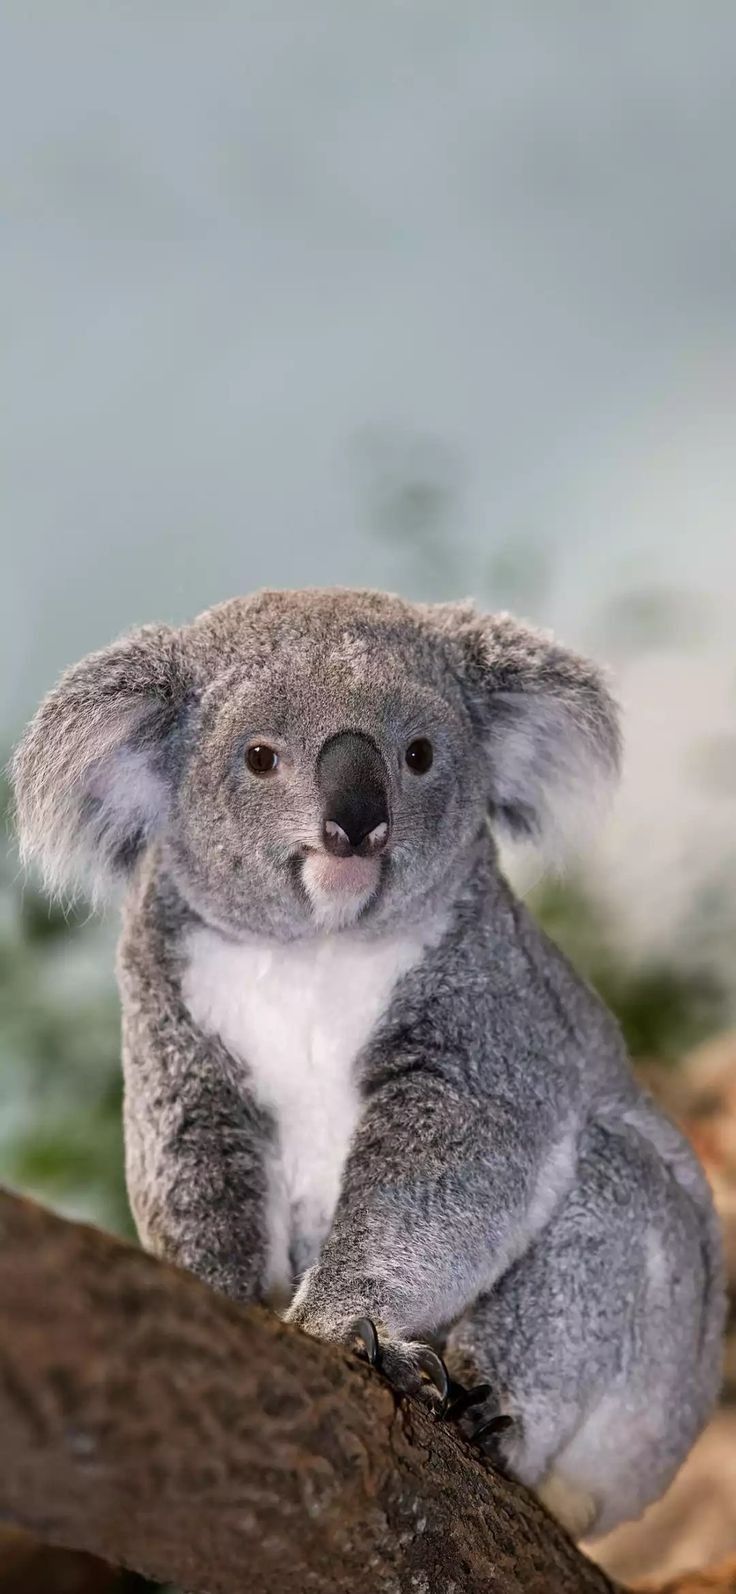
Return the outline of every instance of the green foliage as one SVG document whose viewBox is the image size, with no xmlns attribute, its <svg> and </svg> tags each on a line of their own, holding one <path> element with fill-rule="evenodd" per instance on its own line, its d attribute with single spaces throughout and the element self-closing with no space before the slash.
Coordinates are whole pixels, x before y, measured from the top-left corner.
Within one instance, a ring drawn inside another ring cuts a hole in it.
<svg viewBox="0 0 736 1594">
<path fill-rule="evenodd" d="M 548 882 L 534 894 L 529 904 L 546 930 L 598 992 L 620 1021 L 630 1053 L 636 1059 L 653 1058 L 674 1063 L 684 1052 L 729 1022 L 729 995 L 714 973 L 653 960 L 637 965 L 631 963 L 614 941 L 606 918 L 592 891 L 579 879 Z"/>
<path fill-rule="evenodd" d="M 123 1179 L 119 1015 L 113 976 L 113 938 L 110 926 L 89 923 L 80 914 L 65 915 L 19 878 L 12 847 L 0 862 L 0 1180 L 34 1194 L 70 1215 L 92 1218 L 119 1232 L 132 1233 Z"/>
</svg>

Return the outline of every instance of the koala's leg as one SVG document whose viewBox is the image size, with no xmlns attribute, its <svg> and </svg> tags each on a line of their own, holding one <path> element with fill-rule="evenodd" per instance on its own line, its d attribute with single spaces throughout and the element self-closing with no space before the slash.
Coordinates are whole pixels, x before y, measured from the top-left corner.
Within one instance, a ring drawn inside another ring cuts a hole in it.
<svg viewBox="0 0 736 1594">
<path fill-rule="evenodd" d="M 452 1375 L 465 1382 L 487 1381 L 494 1391 L 490 1412 L 504 1411 L 514 1420 L 496 1440 L 502 1463 L 536 1492 L 576 1537 L 603 1532 L 640 1512 L 664 1491 L 696 1436 L 715 1397 L 719 1375 L 720 1295 L 717 1258 L 713 1267 L 702 1213 L 648 1142 L 634 1133 L 612 1135 L 598 1128 L 587 1135 L 575 1188 L 531 1247 L 454 1327 L 446 1344 L 446 1359 Z M 467 1430 L 483 1418 L 475 1412 Z"/>
<path fill-rule="evenodd" d="M 151 1090 L 150 1057 L 143 1086 L 134 1058 L 126 1059 L 126 1104 L 125 1117 L 126 1171 L 129 1199 L 141 1242 L 149 1250 L 192 1271 L 214 1288 L 237 1300 L 264 1300 L 271 1290 L 269 1196 L 263 1152 L 269 1145 L 268 1127 L 258 1122 L 258 1115 L 220 1073 L 220 1058 L 202 1042 L 198 1055 L 192 1048 L 177 1060 L 190 1077 L 173 1092 Z"/>
<path fill-rule="evenodd" d="M 459 1316 L 503 1272 L 508 1254 L 518 1254 L 557 1127 L 549 1118 L 559 1110 L 553 1099 L 528 1122 L 506 1101 L 480 1100 L 442 1075 L 440 1067 L 402 1071 L 398 1052 L 389 1055 L 386 1081 L 371 1092 L 347 1159 L 333 1225 L 317 1261 L 303 1277 L 286 1316 L 314 1336 L 353 1344 L 357 1320 L 364 1346 L 375 1345 L 377 1365 L 397 1387 L 410 1394 L 422 1393 L 428 1376 L 442 1399 L 444 1378 L 427 1351 L 426 1339 Z M 565 1168 L 570 1169 L 570 1148 L 565 1142 Z"/>
<path fill-rule="evenodd" d="M 285 1236 L 276 1234 L 268 1171 L 274 1125 L 253 1099 L 221 1042 L 202 1033 L 181 1000 L 175 960 L 159 921 L 160 911 L 152 888 L 141 912 L 129 924 L 120 950 L 119 973 L 123 1002 L 124 1107 L 126 1170 L 129 1198 L 141 1241 L 146 1248 L 192 1271 L 213 1287 L 238 1300 L 265 1299 L 273 1285 L 272 1268 L 274 1251 L 286 1251 Z"/>
</svg>

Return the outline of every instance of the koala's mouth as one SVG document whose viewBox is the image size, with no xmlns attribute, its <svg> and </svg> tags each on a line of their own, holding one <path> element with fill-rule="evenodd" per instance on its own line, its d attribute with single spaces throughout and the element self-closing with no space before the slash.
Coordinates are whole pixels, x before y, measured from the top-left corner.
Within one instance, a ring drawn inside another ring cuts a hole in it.
<svg viewBox="0 0 736 1594">
<path fill-rule="evenodd" d="M 301 860 L 301 883 L 316 920 L 327 927 L 354 922 L 378 893 L 382 879 L 382 858 L 353 856 L 341 858 L 314 848 L 305 848 Z"/>
<path fill-rule="evenodd" d="M 373 893 L 380 878 L 380 859 L 376 858 L 355 856 L 340 858 L 310 850 L 304 860 L 303 873 L 308 892 L 312 887 L 320 892 L 338 896 L 361 895 L 368 891 Z"/>
</svg>

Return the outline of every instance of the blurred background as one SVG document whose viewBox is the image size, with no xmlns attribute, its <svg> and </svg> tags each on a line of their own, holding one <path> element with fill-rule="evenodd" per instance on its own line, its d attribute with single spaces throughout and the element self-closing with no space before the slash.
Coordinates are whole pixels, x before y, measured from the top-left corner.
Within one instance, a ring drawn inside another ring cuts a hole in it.
<svg viewBox="0 0 736 1594">
<path fill-rule="evenodd" d="M 626 713 L 627 759 L 621 797 L 591 848 L 555 880 L 509 862 L 538 913 L 620 1015 L 637 1065 L 694 1137 L 717 1191 L 736 1264 L 736 777 L 736 192 L 736 14 L 728 0 L 503 5 L 495 0 L 268 0 L 96 3 L 8 0 L 3 17 L 0 178 L 6 229 L 1 262 L 5 393 L 0 641 L 0 742 L 7 753 L 38 698 L 64 666 L 140 620 L 184 620 L 212 602 L 261 585 L 369 584 L 424 598 L 467 597 L 523 613 L 607 662 Z M 121 1169 L 117 1005 L 112 972 L 116 917 L 63 916 L 23 880 L 9 839 L 0 880 L 0 1176 L 68 1212 L 129 1232 Z M 600 1552 L 618 1574 L 671 1570 L 736 1548 L 736 1418 L 728 1400 L 667 1502 Z"/>
</svg>

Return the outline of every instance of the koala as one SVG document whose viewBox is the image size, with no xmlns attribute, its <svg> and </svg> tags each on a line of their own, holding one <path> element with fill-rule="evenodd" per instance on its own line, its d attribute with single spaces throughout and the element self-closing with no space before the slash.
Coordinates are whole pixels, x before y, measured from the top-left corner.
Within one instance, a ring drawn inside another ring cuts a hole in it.
<svg viewBox="0 0 736 1594">
<path fill-rule="evenodd" d="M 368 590 L 263 591 L 210 609 L 189 625 L 144 627 L 72 667 L 42 704 L 15 756 L 13 771 L 22 852 L 41 860 L 50 889 L 104 893 L 117 879 L 126 885 L 118 971 L 122 1000 L 127 1184 L 142 1243 L 237 1300 L 275 1302 L 308 1334 L 364 1348 L 395 1386 L 447 1410 L 578 1535 L 605 1532 L 664 1491 L 704 1423 L 718 1392 L 724 1307 L 722 1248 L 706 1181 L 691 1149 L 634 1081 L 616 1022 L 513 895 L 498 862 L 497 839 L 504 833 L 555 846 L 603 797 L 620 763 L 616 708 L 596 667 L 509 615 L 481 615 L 471 603 L 420 605 Z"/>
</svg>

